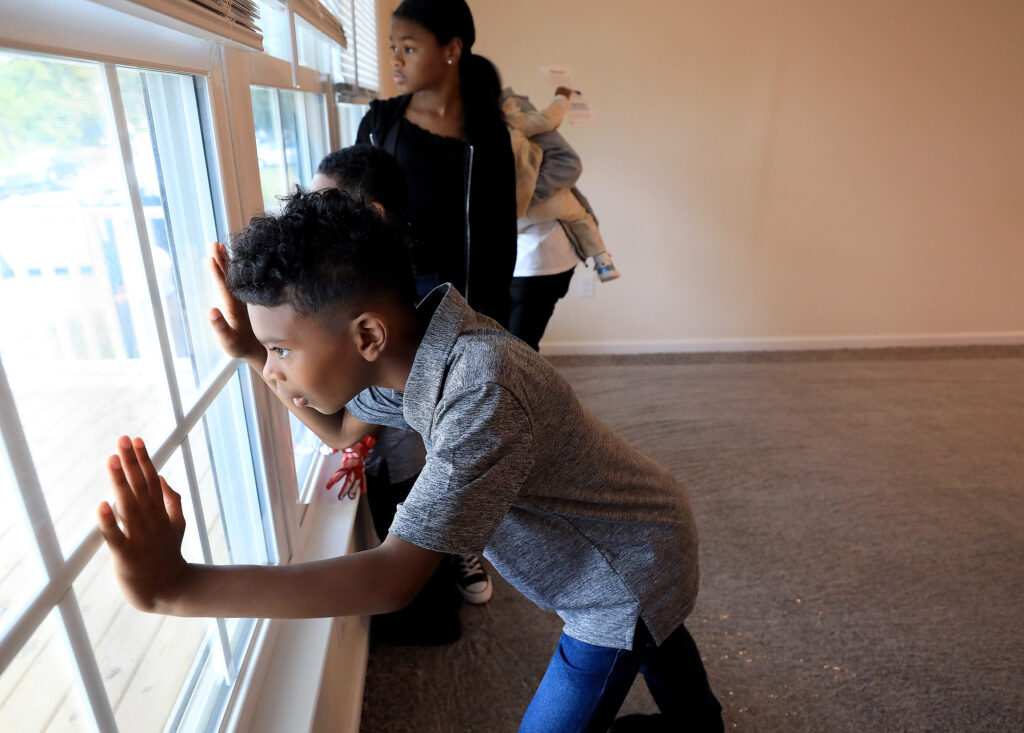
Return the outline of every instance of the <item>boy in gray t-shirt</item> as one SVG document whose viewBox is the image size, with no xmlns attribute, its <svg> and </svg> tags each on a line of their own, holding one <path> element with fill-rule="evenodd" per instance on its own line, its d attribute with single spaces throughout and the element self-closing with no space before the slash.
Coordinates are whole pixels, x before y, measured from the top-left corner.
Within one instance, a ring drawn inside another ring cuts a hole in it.
<svg viewBox="0 0 1024 733">
<path fill-rule="evenodd" d="M 230 617 L 316 617 L 388 612 L 405 605 L 433 572 L 444 553 L 483 553 L 510 583 L 543 608 L 555 610 L 566 623 L 559 647 L 523 719 L 520 731 L 607 730 L 638 671 L 642 672 L 662 713 L 658 725 L 670 730 L 722 730 L 720 707 L 708 685 L 699 653 L 682 623 L 694 605 L 698 582 L 696 533 L 686 496 L 668 472 L 623 442 L 579 403 L 566 381 L 538 355 L 491 320 L 472 311 L 451 286 L 439 286 L 416 308 L 411 270 L 403 240 L 373 211 L 332 189 L 291 197 L 281 214 L 256 217 L 234 241 L 230 260 L 219 246 L 212 262 L 226 305 L 211 318 L 225 351 L 246 361 L 261 374 L 285 405 L 333 448 L 355 444 L 374 424 L 415 430 L 423 437 L 428 461 L 379 548 L 317 563 L 268 567 L 191 565 L 180 557 L 183 522 L 178 496 L 156 477 L 141 440 L 122 439 L 108 466 L 122 530 L 109 504 L 100 505 L 99 526 L 113 554 L 116 575 L 127 598 L 142 610 L 178 615 Z"/>
</svg>

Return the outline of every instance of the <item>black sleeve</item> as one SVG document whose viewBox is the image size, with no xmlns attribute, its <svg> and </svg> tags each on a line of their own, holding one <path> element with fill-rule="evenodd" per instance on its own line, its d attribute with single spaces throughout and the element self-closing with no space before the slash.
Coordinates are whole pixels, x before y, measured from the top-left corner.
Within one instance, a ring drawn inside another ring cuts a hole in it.
<svg viewBox="0 0 1024 733">
<path fill-rule="evenodd" d="M 507 328 L 509 321 L 511 280 L 514 271 L 517 251 L 515 165 L 508 130 L 503 125 L 496 128 L 482 147 L 480 166 L 474 170 L 472 196 L 483 194 L 477 201 L 476 211 L 472 214 L 470 305 L 476 310 L 494 319 Z"/>
<path fill-rule="evenodd" d="M 503 266 L 510 284 L 515 265 L 517 246 L 515 161 L 507 128 L 503 127 L 500 131 L 498 170 L 498 179 L 501 183 L 499 192 L 500 218 L 501 226 L 498 233 L 501 242 L 499 249 L 503 254 Z"/>
<path fill-rule="evenodd" d="M 364 116 L 361 121 L 358 129 L 356 141 L 357 144 L 367 144 L 371 143 L 370 135 L 374 128 L 375 120 L 375 106 L 371 104 L 370 108 Z"/>
</svg>

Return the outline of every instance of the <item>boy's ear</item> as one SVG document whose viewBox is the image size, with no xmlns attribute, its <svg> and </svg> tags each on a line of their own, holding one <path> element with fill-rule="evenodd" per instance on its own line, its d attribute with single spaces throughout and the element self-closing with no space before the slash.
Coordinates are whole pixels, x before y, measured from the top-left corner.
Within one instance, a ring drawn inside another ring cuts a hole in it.
<svg viewBox="0 0 1024 733">
<path fill-rule="evenodd" d="M 368 311 L 357 316 L 353 321 L 354 334 L 356 341 L 356 346 L 361 356 L 368 362 L 373 362 L 378 359 L 388 344 L 389 328 L 387 324 L 379 313 Z"/>
</svg>

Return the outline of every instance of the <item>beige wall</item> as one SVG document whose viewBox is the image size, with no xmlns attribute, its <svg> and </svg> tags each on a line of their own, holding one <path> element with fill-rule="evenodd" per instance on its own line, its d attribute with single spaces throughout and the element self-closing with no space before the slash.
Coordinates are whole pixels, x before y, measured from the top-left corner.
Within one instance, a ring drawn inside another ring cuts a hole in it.
<svg viewBox="0 0 1024 733">
<path fill-rule="evenodd" d="M 542 102 L 550 92 L 539 66 L 569 64 L 595 109 L 598 125 L 563 129 L 585 162 L 580 187 L 592 200 L 623 278 L 597 287 L 593 299 L 571 294 L 559 304 L 544 343 L 549 350 L 640 351 L 670 349 L 1024 340 L 1024 3 L 1006 0 L 776 0 L 636 0 L 627 3 L 596 0 L 471 0 L 478 30 L 477 50 L 498 63 L 506 83 Z"/>
</svg>

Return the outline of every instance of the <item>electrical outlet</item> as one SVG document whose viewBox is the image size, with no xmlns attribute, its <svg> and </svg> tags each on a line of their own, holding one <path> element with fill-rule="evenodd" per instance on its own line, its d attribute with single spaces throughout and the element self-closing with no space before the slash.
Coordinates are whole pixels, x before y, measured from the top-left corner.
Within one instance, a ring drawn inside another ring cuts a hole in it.
<svg viewBox="0 0 1024 733">
<path fill-rule="evenodd" d="M 577 293 L 578 297 L 594 297 L 595 275 L 591 270 L 587 269 L 577 271 L 576 275 L 577 281 Z"/>
</svg>

